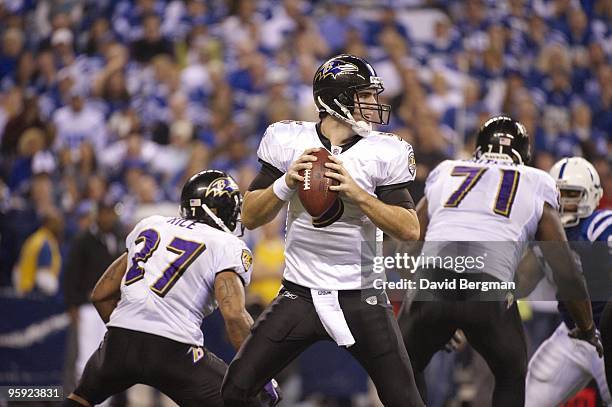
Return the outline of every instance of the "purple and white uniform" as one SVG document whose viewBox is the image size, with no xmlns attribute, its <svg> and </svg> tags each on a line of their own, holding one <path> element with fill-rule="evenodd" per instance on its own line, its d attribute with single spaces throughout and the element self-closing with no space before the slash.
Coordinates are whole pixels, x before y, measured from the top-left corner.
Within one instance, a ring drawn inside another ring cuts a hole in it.
<svg viewBox="0 0 612 407">
<path fill-rule="evenodd" d="M 243 281 L 245 286 L 249 284 L 252 268 L 252 255 L 245 243 L 235 236 L 199 222 L 177 218 L 158 216 L 151 216 L 138 223 L 125 240 L 128 251 L 128 269 L 121 284 L 121 299 L 111 316 L 107 327 L 119 327 L 158 335 L 186 344 L 203 346 L 203 334 L 200 328 L 203 318 L 212 312 L 217 306 L 214 296 L 214 281 L 217 273 L 228 270 L 234 271 Z"/>
<path fill-rule="evenodd" d="M 486 245 L 487 250 L 498 252 L 490 254 L 486 262 L 487 268 L 485 272 L 503 281 L 513 281 L 514 273 L 521 259 L 527 242 L 533 239 L 546 202 L 556 210 L 558 206 L 558 190 L 552 177 L 544 171 L 535 168 L 504 161 L 480 160 L 471 160 L 448 160 L 441 163 L 429 174 L 426 182 L 425 193 L 428 203 L 428 215 L 430 220 L 425 238 L 426 242 L 461 242 L 465 241 L 480 242 L 516 242 L 521 244 L 495 245 Z M 475 251 L 474 256 L 479 256 L 483 254 L 479 245 L 473 245 Z M 427 244 L 424 250 L 435 250 L 438 244 Z M 426 255 L 437 255 L 429 251 Z"/>
</svg>

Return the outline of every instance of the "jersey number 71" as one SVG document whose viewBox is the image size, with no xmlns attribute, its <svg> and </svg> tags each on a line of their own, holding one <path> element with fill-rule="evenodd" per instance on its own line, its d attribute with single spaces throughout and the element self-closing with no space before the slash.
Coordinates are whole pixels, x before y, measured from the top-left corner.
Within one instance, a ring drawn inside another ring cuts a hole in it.
<svg viewBox="0 0 612 407">
<path fill-rule="evenodd" d="M 206 248 L 205 244 L 186 240 L 175 237 L 166 248 L 169 251 L 178 255 L 176 259 L 166 267 L 162 274 L 150 288 L 160 297 L 164 297 L 192 263 Z M 145 271 L 141 263 L 145 264 L 148 260 L 158 248 L 160 240 L 159 233 L 153 229 L 146 229 L 140 233 L 135 241 L 135 245 L 144 242 L 143 248 L 132 257 L 130 266 L 126 274 L 125 281 L 125 286 L 130 285 L 144 278 Z"/>
<path fill-rule="evenodd" d="M 502 175 L 500 180 L 498 189 L 493 208 L 493 212 L 498 215 L 509 217 L 517 190 L 520 178 L 520 172 L 516 170 L 506 169 L 500 169 Z M 446 202 L 444 206 L 449 208 L 458 207 L 461 202 L 465 197 L 479 181 L 488 168 L 484 167 L 455 166 L 450 174 L 453 176 L 464 176 L 465 180 L 461 184 L 451 195 Z"/>
</svg>

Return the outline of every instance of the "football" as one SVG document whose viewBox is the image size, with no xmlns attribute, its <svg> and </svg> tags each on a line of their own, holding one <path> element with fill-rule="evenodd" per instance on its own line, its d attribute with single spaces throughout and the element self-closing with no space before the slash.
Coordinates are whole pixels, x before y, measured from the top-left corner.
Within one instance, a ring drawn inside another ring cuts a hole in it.
<svg viewBox="0 0 612 407">
<path fill-rule="evenodd" d="M 337 181 L 324 176 L 325 172 L 331 170 L 325 167 L 325 164 L 332 161 L 328 157 L 331 153 L 322 147 L 318 152 L 311 153 L 318 158 L 313 164 L 312 169 L 306 170 L 302 170 L 298 173 L 304 178 L 304 182 L 299 185 L 298 190 L 298 194 L 301 202 L 305 209 L 313 218 L 317 218 L 324 214 L 334 203 L 338 197 L 338 192 L 329 190 L 329 186 L 338 184 Z"/>
</svg>

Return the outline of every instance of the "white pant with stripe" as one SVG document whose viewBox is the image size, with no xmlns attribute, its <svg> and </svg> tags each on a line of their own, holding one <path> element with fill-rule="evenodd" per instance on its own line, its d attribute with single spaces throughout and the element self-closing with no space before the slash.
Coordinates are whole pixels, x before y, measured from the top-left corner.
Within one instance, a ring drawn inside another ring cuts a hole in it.
<svg viewBox="0 0 612 407">
<path fill-rule="evenodd" d="M 612 406 L 612 399 L 606 381 L 603 357 L 599 358 L 594 347 L 586 342 L 568 337 L 568 327 L 562 322 L 551 336 L 539 347 L 529 363 L 526 384 L 526 400 L 525 407 L 555 407 L 570 398 L 583 388 L 591 379 L 595 379 L 600 390 L 601 396 L 607 406 Z"/>
</svg>

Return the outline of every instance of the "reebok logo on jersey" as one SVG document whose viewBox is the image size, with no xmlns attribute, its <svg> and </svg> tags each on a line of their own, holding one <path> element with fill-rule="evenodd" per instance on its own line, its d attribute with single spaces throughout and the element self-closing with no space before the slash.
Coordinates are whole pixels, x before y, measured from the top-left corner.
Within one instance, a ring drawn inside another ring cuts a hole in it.
<svg viewBox="0 0 612 407">
<path fill-rule="evenodd" d="M 333 292 L 326 290 L 320 290 L 316 293 L 319 295 L 329 295 Z"/>
<path fill-rule="evenodd" d="M 284 291 L 282 294 L 282 296 L 286 297 L 292 300 L 297 299 L 298 297 L 298 296 L 294 294 L 289 291 Z"/>
</svg>

